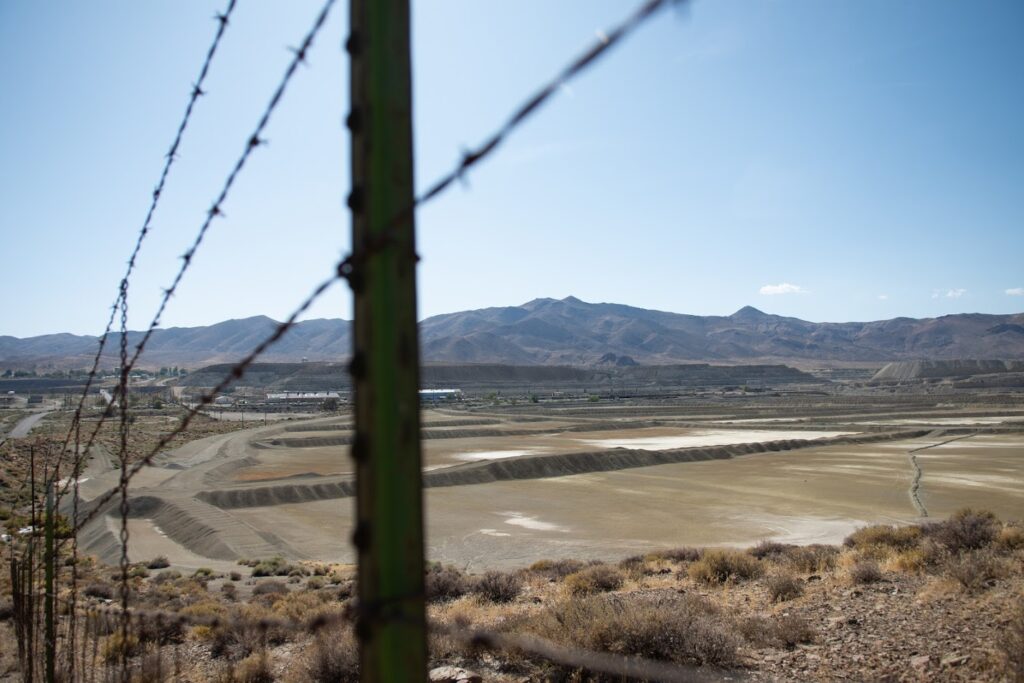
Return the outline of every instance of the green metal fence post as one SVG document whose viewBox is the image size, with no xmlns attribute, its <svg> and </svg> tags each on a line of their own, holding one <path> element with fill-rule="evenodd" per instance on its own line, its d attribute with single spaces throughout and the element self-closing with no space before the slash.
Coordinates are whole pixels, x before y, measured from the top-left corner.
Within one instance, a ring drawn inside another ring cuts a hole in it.
<svg viewBox="0 0 1024 683">
<path fill-rule="evenodd" d="M 352 449 L 357 475 L 357 521 L 353 540 L 359 552 L 358 586 L 360 607 L 357 632 L 361 645 L 361 679 L 367 681 L 423 681 L 426 677 L 426 632 L 424 598 L 424 555 L 419 407 L 419 351 L 417 334 L 414 221 L 411 209 L 414 198 L 411 105 L 410 20 L 408 0 L 351 0 L 351 32 L 347 46 L 351 61 L 351 86 L 352 192 L 349 201 L 353 216 L 354 349 L 351 367 L 355 392 L 356 434 Z"/>
</svg>

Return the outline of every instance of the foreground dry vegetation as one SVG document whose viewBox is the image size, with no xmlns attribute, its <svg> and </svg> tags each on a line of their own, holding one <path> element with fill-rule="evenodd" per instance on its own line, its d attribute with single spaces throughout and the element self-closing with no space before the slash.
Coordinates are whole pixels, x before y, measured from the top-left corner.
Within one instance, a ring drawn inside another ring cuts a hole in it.
<svg viewBox="0 0 1024 683">
<path fill-rule="evenodd" d="M 982 511 L 963 510 L 946 521 L 906 527 L 872 526 L 853 533 L 842 546 L 790 546 L 767 541 L 747 550 L 681 548 L 628 558 L 616 564 L 543 560 L 519 571 L 467 575 L 453 567 L 429 566 L 426 575 L 430 618 L 440 626 L 431 637 L 431 665 L 459 667 L 495 681 L 552 680 L 602 680 L 590 672 L 561 668 L 523 652 L 490 652 L 444 632 L 464 628 L 537 636 L 565 646 L 705 667 L 705 671 L 748 680 L 1024 680 L 1024 528 Z M 138 622 L 127 641 L 122 641 L 114 619 L 99 625 L 105 633 L 92 656 L 101 670 L 127 647 L 140 681 L 171 679 L 176 667 L 184 680 L 237 682 L 357 680 L 356 642 L 345 615 L 354 594 L 352 567 L 288 562 L 278 558 L 243 560 L 236 571 L 223 575 L 202 569 L 188 576 L 168 567 L 163 557 L 132 567 L 132 606 L 182 616 L 184 623 L 166 617 Z M 84 560 L 78 567 L 85 602 L 102 606 L 118 596 L 115 570 Z M 6 601 L 0 609 L 4 675 L 16 677 L 11 609 Z"/>
</svg>

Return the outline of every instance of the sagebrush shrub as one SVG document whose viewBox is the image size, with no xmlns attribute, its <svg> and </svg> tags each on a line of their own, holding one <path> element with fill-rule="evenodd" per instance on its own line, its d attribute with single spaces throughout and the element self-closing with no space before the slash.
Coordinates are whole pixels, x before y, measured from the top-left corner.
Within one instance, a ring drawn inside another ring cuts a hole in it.
<svg viewBox="0 0 1024 683">
<path fill-rule="evenodd" d="M 698 582 L 710 584 L 720 584 L 729 581 L 739 581 L 759 577 L 763 572 L 763 566 L 759 560 L 744 552 L 732 550 L 723 550 L 715 549 L 706 551 L 700 560 L 691 564 L 687 569 L 689 577 Z"/>
<path fill-rule="evenodd" d="M 504 603 L 514 601 L 521 591 L 523 586 L 522 580 L 514 574 L 491 570 L 487 572 L 477 580 L 473 588 L 473 593 L 491 602 Z"/>
<path fill-rule="evenodd" d="M 539 574 L 551 579 L 560 580 L 571 574 L 575 573 L 584 567 L 584 563 L 578 560 L 570 559 L 553 560 L 543 559 L 535 562 L 529 567 L 529 571 Z"/>
<path fill-rule="evenodd" d="M 969 508 L 963 508 L 955 513 L 948 519 L 942 522 L 927 525 L 923 527 L 924 532 L 953 553 L 979 549 L 987 547 L 994 541 L 999 530 L 999 523 L 994 514 L 988 511 Z"/>
<path fill-rule="evenodd" d="M 566 589 L 571 595 L 586 595 L 617 590 L 622 587 L 624 578 L 621 572 L 616 569 L 606 565 L 595 565 L 583 569 L 566 577 L 563 582 Z"/>
<path fill-rule="evenodd" d="M 305 671 L 310 682 L 321 683 L 355 682 L 359 680 L 359 656 L 355 641 L 350 630 L 346 628 L 336 627 L 328 630 L 323 630 L 316 636 L 305 661 Z"/>
<path fill-rule="evenodd" d="M 1002 560 L 994 555 L 991 551 L 978 551 L 970 553 L 965 553 L 950 558 L 946 565 L 946 575 L 958 582 L 967 592 L 974 593 L 983 591 L 1008 574 L 1007 568 Z"/>
<path fill-rule="evenodd" d="M 456 599 L 466 594 L 470 588 L 470 580 L 456 568 L 448 566 L 432 568 L 425 576 L 426 597 L 429 602 L 442 602 Z"/>
<path fill-rule="evenodd" d="M 873 560 L 859 560 L 849 570 L 850 579 L 857 584 L 867 584 L 879 581 L 882 577 L 882 572 L 877 562 Z"/>
<path fill-rule="evenodd" d="M 796 578 L 786 574 L 775 574 L 767 578 L 766 585 L 772 602 L 782 602 L 794 599 L 802 595 L 804 590 L 804 585 L 802 581 Z"/>
<path fill-rule="evenodd" d="M 558 603 L 541 612 L 509 625 L 509 629 L 518 632 L 528 632 L 561 644 L 592 650 L 680 663 L 727 666 L 735 662 L 738 643 L 728 626 L 702 598 L 683 596 L 671 601 L 622 601 L 610 596 L 592 596 Z"/>
<path fill-rule="evenodd" d="M 171 566 L 167 557 L 162 555 L 155 557 L 145 564 L 148 569 L 163 569 Z"/>
</svg>

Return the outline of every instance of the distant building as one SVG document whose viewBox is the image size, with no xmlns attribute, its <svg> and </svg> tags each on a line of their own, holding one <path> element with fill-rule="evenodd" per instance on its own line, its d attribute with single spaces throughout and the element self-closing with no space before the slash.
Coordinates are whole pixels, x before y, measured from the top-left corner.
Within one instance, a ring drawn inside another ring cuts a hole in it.
<svg viewBox="0 0 1024 683">
<path fill-rule="evenodd" d="M 460 389 L 424 389 L 419 391 L 419 395 L 422 402 L 450 401 L 457 400 L 462 400 L 463 394 Z"/>
<path fill-rule="evenodd" d="M 287 392 L 267 393 L 266 397 L 269 402 L 313 401 L 320 401 L 328 399 L 340 399 L 340 392 L 332 391 L 291 391 Z"/>
</svg>

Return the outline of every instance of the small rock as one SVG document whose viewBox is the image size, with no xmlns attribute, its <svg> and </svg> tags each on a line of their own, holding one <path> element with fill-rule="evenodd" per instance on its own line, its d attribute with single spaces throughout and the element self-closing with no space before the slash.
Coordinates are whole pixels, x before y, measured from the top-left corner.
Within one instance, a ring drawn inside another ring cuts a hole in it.
<svg viewBox="0 0 1024 683">
<path fill-rule="evenodd" d="M 940 664 L 942 667 L 953 666 L 958 666 L 966 662 L 970 657 L 966 655 L 946 655 L 940 660 Z"/>
<path fill-rule="evenodd" d="M 930 655 L 922 655 L 910 658 L 910 664 L 913 669 L 918 670 L 923 670 L 927 668 L 930 662 Z"/>
<path fill-rule="evenodd" d="M 444 666 L 433 669 L 429 672 L 429 680 L 433 683 L 482 683 L 482 678 L 480 675 L 462 668 L 453 666 Z"/>
</svg>

